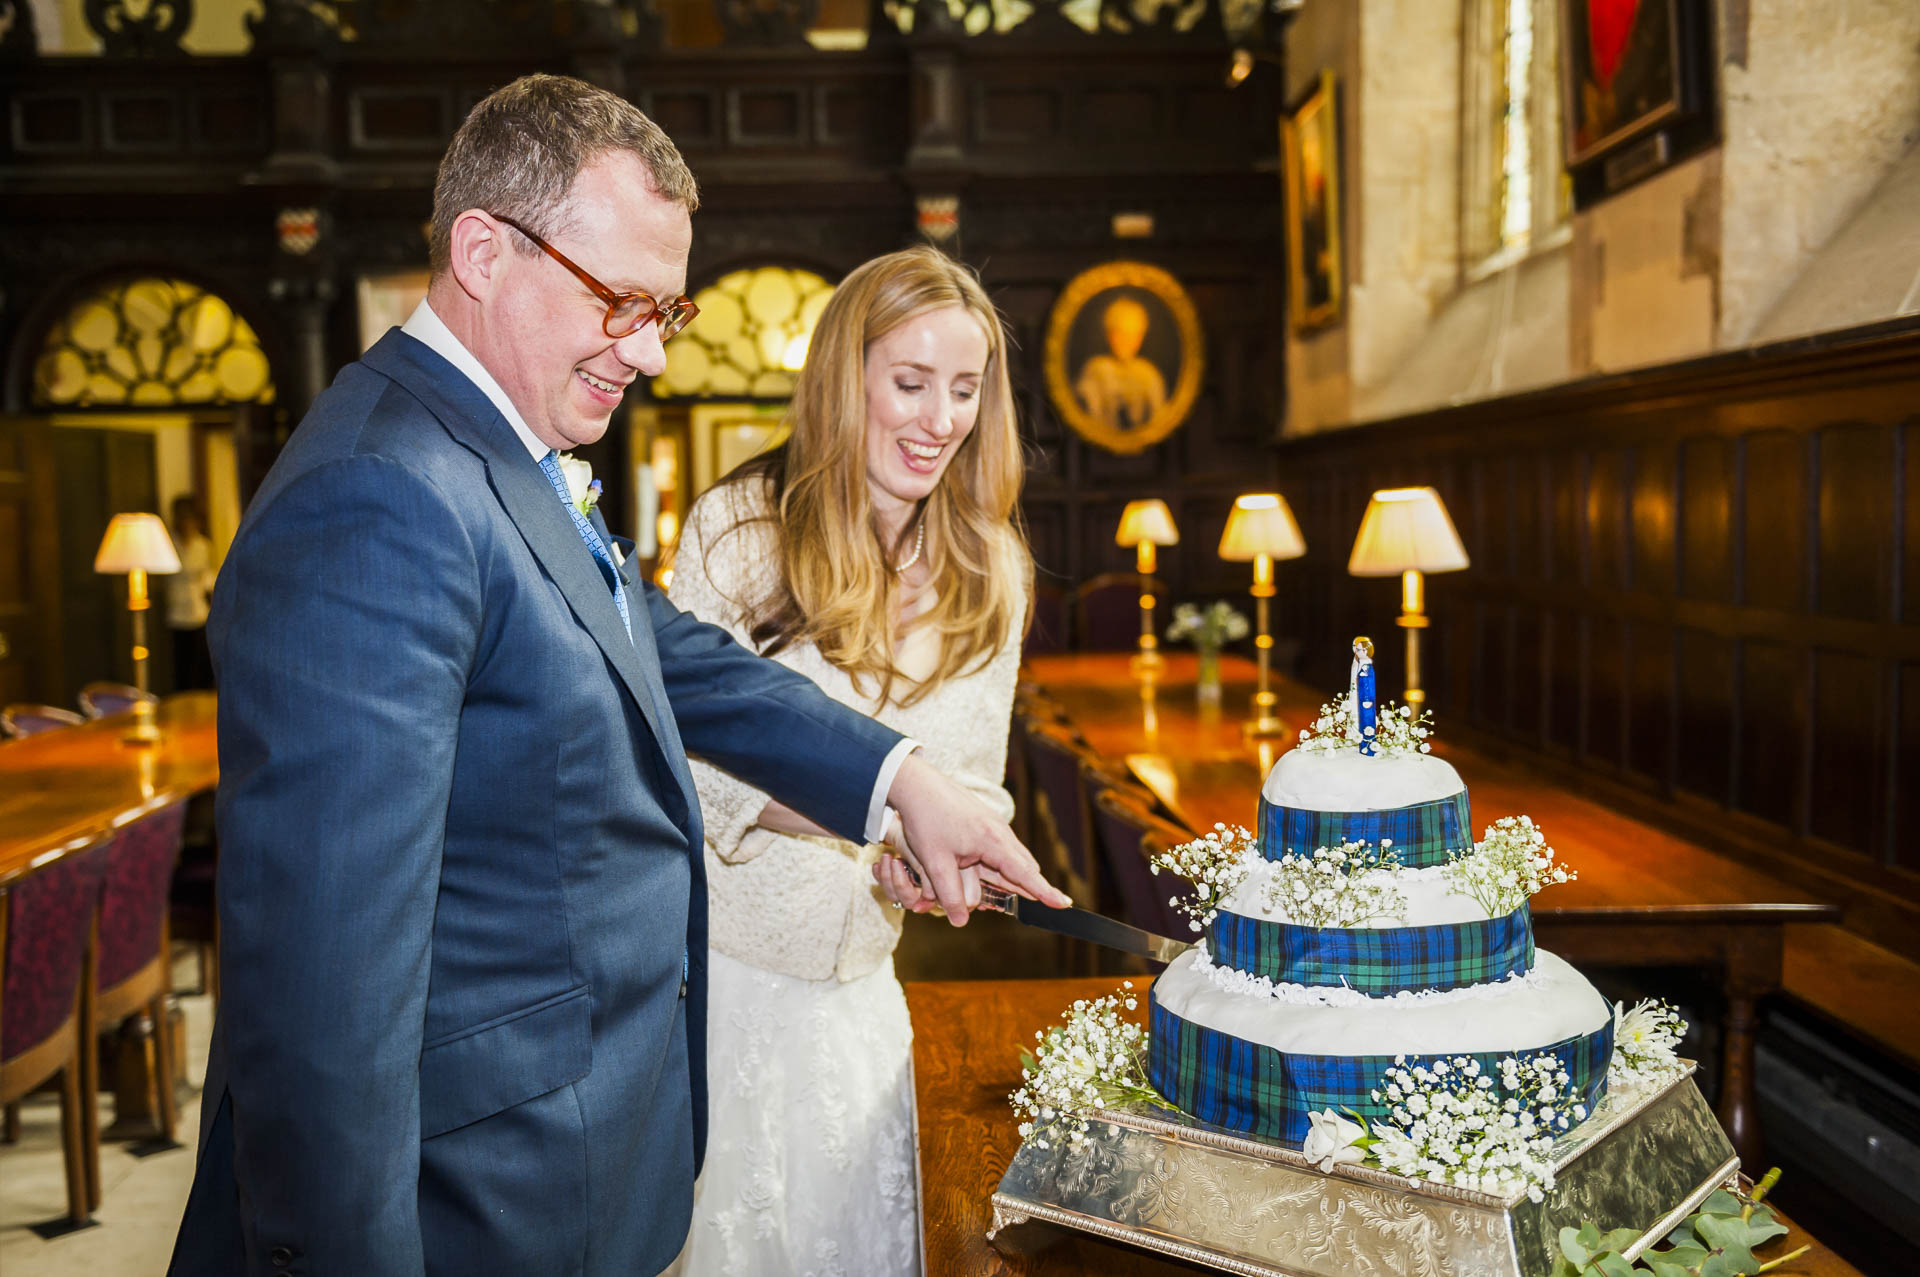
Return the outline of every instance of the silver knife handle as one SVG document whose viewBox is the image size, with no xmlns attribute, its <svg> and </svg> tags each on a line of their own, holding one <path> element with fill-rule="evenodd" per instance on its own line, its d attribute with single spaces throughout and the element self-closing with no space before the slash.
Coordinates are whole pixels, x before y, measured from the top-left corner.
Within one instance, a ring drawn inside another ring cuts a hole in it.
<svg viewBox="0 0 1920 1277">
<path fill-rule="evenodd" d="M 979 907 L 990 910 L 1017 916 L 1017 897 L 1014 893 L 984 881 L 981 885 L 981 898 Z"/>
</svg>

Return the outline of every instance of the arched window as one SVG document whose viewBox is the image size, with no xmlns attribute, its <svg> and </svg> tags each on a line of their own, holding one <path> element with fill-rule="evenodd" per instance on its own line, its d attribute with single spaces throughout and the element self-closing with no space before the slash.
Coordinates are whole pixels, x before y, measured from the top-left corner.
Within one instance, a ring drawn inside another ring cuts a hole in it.
<svg viewBox="0 0 1920 1277">
<path fill-rule="evenodd" d="M 1550 239 L 1569 220 L 1571 203 L 1561 161 L 1557 0 L 1474 0 L 1464 8 L 1466 45 L 1463 132 L 1463 172 L 1464 254 L 1469 263 L 1511 259 Z"/>
<path fill-rule="evenodd" d="M 811 334 L 834 288 L 819 274 L 799 268 L 767 266 L 733 271 L 698 292 L 694 298 L 701 311 L 690 326 L 666 345 L 666 371 L 651 382 L 656 398 L 705 397 L 783 399 L 792 394 L 794 374 L 803 366 Z"/>
<path fill-rule="evenodd" d="M 36 407 L 172 407 L 271 401 L 275 395 L 270 368 L 255 331 L 220 297 L 183 280 L 142 277 L 109 282 L 76 302 L 50 329 L 34 369 L 32 397 Z"/>
</svg>

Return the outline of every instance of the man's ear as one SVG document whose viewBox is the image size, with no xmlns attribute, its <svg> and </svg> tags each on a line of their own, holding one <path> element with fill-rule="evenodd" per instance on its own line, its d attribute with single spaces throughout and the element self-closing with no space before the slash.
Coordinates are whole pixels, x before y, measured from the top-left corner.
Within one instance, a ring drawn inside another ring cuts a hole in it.
<svg viewBox="0 0 1920 1277">
<path fill-rule="evenodd" d="M 457 216 L 451 229 L 451 272 L 461 288 L 476 301 L 485 300 L 497 286 L 503 275 L 508 253 L 504 238 L 506 230 L 478 210 L 466 210 Z"/>
</svg>

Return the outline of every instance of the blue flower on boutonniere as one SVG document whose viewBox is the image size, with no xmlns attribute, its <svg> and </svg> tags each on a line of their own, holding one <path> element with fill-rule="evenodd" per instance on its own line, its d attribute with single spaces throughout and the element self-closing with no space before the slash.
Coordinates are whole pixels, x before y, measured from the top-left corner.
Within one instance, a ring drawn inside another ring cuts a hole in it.
<svg viewBox="0 0 1920 1277">
<path fill-rule="evenodd" d="M 569 501 L 585 518 L 599 499 L 602 484 L 592 476 L 591 463 L 576 458 L 569 454 L 559 454 L 557 461 L 567 486 Z"/>
</svg>

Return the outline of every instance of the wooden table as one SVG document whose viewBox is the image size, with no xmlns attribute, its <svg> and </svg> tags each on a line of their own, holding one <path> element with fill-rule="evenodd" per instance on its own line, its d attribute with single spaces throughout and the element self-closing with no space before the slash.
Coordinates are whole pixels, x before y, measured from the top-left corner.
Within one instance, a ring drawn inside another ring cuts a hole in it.
<svg viewBox="0 0 1920 1277">
<path fill-rule="evenodd" d="M 219 776 L 215 734 L 216 698 L 212 692 L 195 692 L 164 698 L 156 712 L 163 739 L 146 747 L 122 742 L 132 716 L 120 715 L 0 744 L 0 891 L 17 878 L 63 856 L 99 843 L 116 829 L 155 810 L 214 787 Z"/>
<path fill-rule="evenodd" d="M 1152 1277 L 1214 1271 L 1039 1221 L 1009 1227 L 989 1243 L 985 1235 L 993 1220 L 990 1198 L 1018 1146 L 1017 1121 L 1005 1099 L 1021 1082 L 1018 1051 L 1038 1030 L 1055 1023 L 1073 1000 L 1113 992 L 1120 982 L 1113 977 L 1062 980 L 910 983 L 905 990 L 914 1028 L 913 1064 L 918 1127 L 921 1214 L 927 1277 L 1073 1277 Z M 1855 1269 L 1816 1241 L 1811 1251 L 1778 1271 L 1803 1277 L 1860 1277 Z M 1764 1250 L 1767 1256 L 1781 1255 L 1812 1240 L 1799 1228 Z"/>
<path fill-rule="evenodd" d="M 1483 828 L 1498 816 L 1527 814 L 1540 824 L 1579 880 L 1548 889 L 1532 902 L 1536 933 L 1544 946 L 1577 964 L 1604 966 L 1690 965 L 1718 969 L 1726 1002 L 1719 1115 L 1748 1165 L 1763 1164 L 1752 1068 L 1757 1000 L 1781 987 L 1786 926 L 1839 921 L 1840 909 L 1753 868 L 1586 800 L 1527 770 L 1445 742 L 1445 721 L 1439 721 L 1434 752 L 1455 766 L 1470 791 L 1476 826 Z M 1150 692 L 1129 675 L 1125 653 L 1032 657 L 1027 675 L 1059 703 L 1097 751 L 1121 759 L 1186 827 L 1199 832 L 1218 822 L 1253 826 L 1262 778 L 1294 738 L 1250 745 L 1241 735 L 1255 671 L 1245 659 L 1224 658 L 1222 703 L 1211 707 L 1197 702 L 1192 656 L 1172 655 Z M 1291 680 L 1276 680 L 1280 715 L 1295 732 L 1313 719 L 1324 697 Z"/>
</svg>

